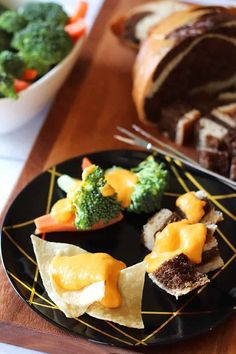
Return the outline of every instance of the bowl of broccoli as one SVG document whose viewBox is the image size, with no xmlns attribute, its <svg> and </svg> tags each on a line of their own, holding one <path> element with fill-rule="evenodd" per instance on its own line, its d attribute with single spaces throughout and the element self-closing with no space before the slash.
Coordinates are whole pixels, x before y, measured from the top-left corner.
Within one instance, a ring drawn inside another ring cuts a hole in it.
<svg viewBox="0 0 236 354">
<path fill-rule="evenodd" d="M 0 124 L 0 134 L 8 133 L 20 127 L 40 113 L 53 98 L 65 80 L 76 61 L 81 47 L 86 29 L 84 22 L 84 18 L 86 11 L 86 3 L 81 1 L 82 9 L 78 4 L 78 0 L 73 0 L 69 2 L 61 0 L 56 1 L 8 0 L 0 0 Z"/>
</svg>

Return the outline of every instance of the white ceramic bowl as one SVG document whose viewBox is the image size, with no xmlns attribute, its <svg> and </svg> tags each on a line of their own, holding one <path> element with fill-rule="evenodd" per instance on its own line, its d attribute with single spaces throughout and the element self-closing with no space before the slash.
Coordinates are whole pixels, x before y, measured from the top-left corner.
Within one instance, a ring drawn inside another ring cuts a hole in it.
<svg viewBox="0 0 236 354">
<path fill-rule="evenodd" d="M 6 98 L 0 98 L 0 134 L 8 133 L 20 127 L 35 117 L 49 102 L 56 94 L 69 74 L 77 59 L 84 37 L 81 37 L 74 46 L 69 54 L 57 65 L 45 75 L 26 89 L 20 93 L 17 100 L 13 100 Z M 56 1 L 52 0 L 53 1 L 62 4 L 68 14 L 72 13 L 78 3 L 78 0 L 61 0 Z M 28 1 L 24 0 L 1 0 L 1 2 L 10 8 L 15 8 Z M 41 1 L 49 1 L 47 0 L 38 0 Z"/>
</svg>

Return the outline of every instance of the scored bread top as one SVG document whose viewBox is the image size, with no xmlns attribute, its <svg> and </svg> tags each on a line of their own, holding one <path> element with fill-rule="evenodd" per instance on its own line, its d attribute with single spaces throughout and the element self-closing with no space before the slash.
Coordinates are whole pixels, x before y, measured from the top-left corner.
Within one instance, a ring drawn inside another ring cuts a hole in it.
<svg viewBox="0 0 236 354">
<path fill-rule="evenodd" d="M 188 39 L 202 36 L 204 34 L 208 34 L 212 35 L 212 31 L 216 28 L 236 20 L 235 9 L 219 7 L 198 7 L 200 8 L 190 9 L 173 13 L 164 19 L 154 27 L 149 35 L 143 43 L 136 58 L 133 74 L 133 97 L 138 113 L 140 120 L 150 124 L 151 123 L 146 114 L 144 106 L 146 98 L 152 97 L 159 89 L 168 76 L 170 72 L 178 63 L 184 50 L 191 50 L 191 45 L 189 41 L 179 54 L 178 51 L 172 53 L 172 51 L 179 47 L 182 42 L 187 42 Z M 172 65 L 167 70 L 166 63 Z"/>
<path fill-rule="evenodd" d="M 148 35 L 151 29 L 155 26 L 162 20 L 171 14 L 178 11 L 184 11 L 182 10 L 197 8 L 198 6 L 193 4 L 172 0 L 158 0 L 156 1 L 146 2 L 140 5 L 131 8 L 125 13 L 120 16 L 116 17 L 112 20 L 111 27 L 112 32 L 121 40 L 123 44 L 127 45 L 132 48 L 138 49 L 140 44 Z"/>
</svg>

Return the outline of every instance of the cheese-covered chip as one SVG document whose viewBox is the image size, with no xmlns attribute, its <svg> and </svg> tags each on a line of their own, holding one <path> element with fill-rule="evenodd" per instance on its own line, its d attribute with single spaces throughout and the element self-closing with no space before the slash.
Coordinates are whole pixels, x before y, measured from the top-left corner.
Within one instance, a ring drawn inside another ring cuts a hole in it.
<svg viewBox="0 0 236 354">
<path fill-rule="evenodd" d="M 145 267 L 145 263 L 141 262 L 130 267 L 126 268 L 121 271 L 118 283 L 122 298 L 122 302 L 120 307 L 114 309 L 110 309 L 103 306 L 98 302 L 95 303 L 90 306 L 89 307 L 86 312 L 92 316 L 100 319 L 112 321 L 128 327 L 137 328 L 144 328 L 141 314 L 142 296 L 144 283 Z"/>
<path fill-rule="evenodd" d="M 67 291 L 58 287 L 52 279 L 50 272 L 50 265 L 54 257 L 57 255 L 71 256 L 80 254 L 86 252 L 86 251 L 76 246 L 68 244 L 51 242 L 45 241 L 33 235 L 32 234 L 31 238 L 39 269 L 42 280 L 46 291 L 51 300 L 62 310 L 67 317 L 78 317 L 82 315 L 90 305 L 96 301 L 100 301 L 104 297 L 105 289 L 104 281 L 97 282 L 77 291 Z"/>
<path fill-rule="evenodd" d="M 45 241 L 33 235 L 31 237 L 36 258 L 40 273 L 46 292 L 50 298 L 67 317 L 72 318 L 81 316 L 85 312 L 92 316 L 100 319 L 112 321 L 128 327 L 139 328 L 144 328 L 141 312 L 142 297 L 145 275 L 145 264 L 142 262 L 122 270 L 119 277 L 118 286 L 122 299 L 121 305 L 117 308 L 108 308 L 103 306 L 100 302 L 104 296 L 105 292 L 105 281 L 100 281 L 96 282 L 79 290 L 68 291 L 61 288 L 55 283 L 50 272 L 50 266 L 53 259 L 56 255 L 65 256 L 72 256 L 87 252 L 82 248 L 70 244 L 51 242 Z"/>
</svg>

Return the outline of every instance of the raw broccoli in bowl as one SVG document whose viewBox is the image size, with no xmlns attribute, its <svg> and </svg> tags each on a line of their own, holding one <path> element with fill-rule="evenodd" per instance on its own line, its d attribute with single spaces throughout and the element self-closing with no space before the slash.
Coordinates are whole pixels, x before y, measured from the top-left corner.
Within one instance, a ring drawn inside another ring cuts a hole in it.
<svg viewBox="0 0 236 354">
<path fill-rule="evenodd" d="M 11 37 L 10 37 L 8 33 L 0 29 L 0 52 L 4 50 L 9 48 L 10 46 Z"/>
<path fill-rule="evenodd" d="M 53 2 L 34 2 L 32 1 L 21 6 L 15 10 L 6 9 L 5 7 L 0 6 L 0 72 L 3 82 L 11 83 L 11 90 L 6 90 L 4 84 L 1 90 L 1 97 L 7 97 L 15 99 L 18 97 L 18 93 L 49 72 L 53 67 L 59 63 L 69 54 L 78 38 L 84 34 L 86 27 L 83 18 L 85 16 L 87 5 L 84 1 L 80 3 L 83 8 L 82 13 L 80 7 L 76 8 L 76 13 L 70 18 L 63 9 L 61 5 Z M 15 92 L 12 95 L 12 88 Z"/>
<path fill-rule="evenodd" d="M 66 14 L 61 5 L 54 3 L 41 3 L 29 2 L 22 6 L 18 9 L 18 13 L 29 22 L 34 22 L 39 21 L 41 20 L 52 24 L 65 26 L 64 25 L 67 23 L 69 19 L 68 15 Z"/>
<path fill-rule="evenodd" d="M 22 54 L 23 58 L 33 59 L 37 59 L 41 62 L 46 65 L 53 65 L 59 63 L 70 51 L 73 45 L 72 41 L 68 35 L 61 26 L 56 26 L 50 23 L 39 21 L 35 23 L 31 23 L 21 31 L 15 34 L 11 43 L 11 46 L 16 49 Z"/>
<path fill-rule="evenodd" d="M 0 74 L 0 97 L 8 97 L 14 99 L 16 99 L 17 95 L 16 94 L 13 80 L 11 76 L 4 74 Z"/>
<path fill-rule="evenodd" d="M 7 11 L 4 11 L 0 16 L 0 29 L 4 30 L 9 33 L 14 33 L 20 30 L 26 26 L 28 22 L 26 19 L 15 11 L 9 11 L 11 10 Z"/>
<path fill-rule="evenodd" d="M 3 12 L 7 11 L 7 8 L 0 4 L 0 16 Z"/>
<path fill-rule="evenodd" d="M 37 73 L 38 77 L 40 77 L 44 75 L 49 71 L 51 67 L 50 65 L 45 63 L 39 58 L 30 57 L 21 52 L 20 51 L 19 56 L 23 61 L 25 64 L 26 68 L 32 69 L 33 70 Z"/>
<path fill-rule="evenodd" d="M 12 75 L 12 76 L 17 78 L 21 76 L 25 68 L 25 64 L 23 60 L 19 57 L 19 55 L 13 52 L 6 50 L 1 52 L 0 53 L 0 73 L 4 73 L 8 75 Z"/>
</svg>

